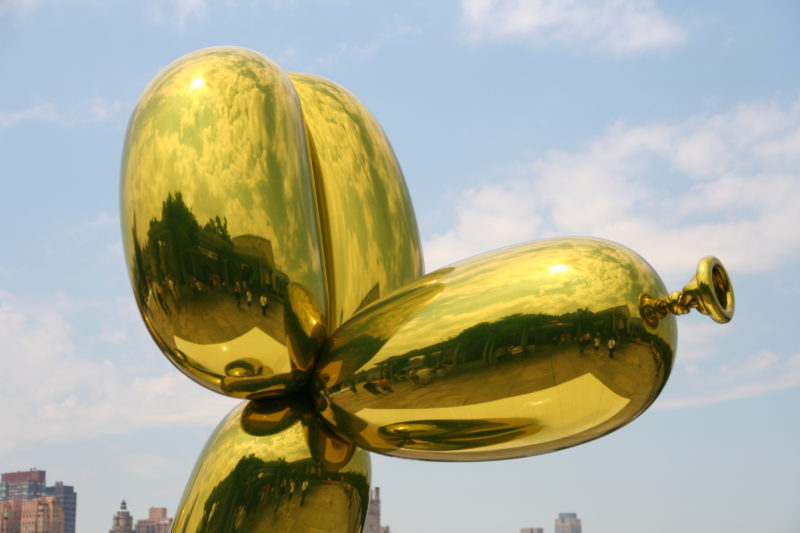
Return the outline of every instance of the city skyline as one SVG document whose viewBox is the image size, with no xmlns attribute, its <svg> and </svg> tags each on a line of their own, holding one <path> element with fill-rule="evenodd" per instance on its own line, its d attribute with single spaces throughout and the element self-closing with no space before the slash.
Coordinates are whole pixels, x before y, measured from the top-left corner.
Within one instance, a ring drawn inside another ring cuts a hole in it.
<svg viewBox="0 0 800 533">
<path fill-rule="evenodd" d="M 73 486 L 64 485 L 63 481 L 58 481 L 52 486 L 46 486 L 46 471 L 30 468 L 29 470 L 0 473 L 0 516 L 3 520 L 0 524 L 0 533 L 76 533 L 77 494 Z"/>
<path fill-rule="evenodd" d="M 76 533 L 105 532 L 123 497 L 132 516 L 147 517 L 150 504 L 176 510 L 195 461 L 214 427 L 238 402 L 190 383 L 158 350 L 141 322 L 124 264 L 119 216 L 119 170 L 127 124 L 138 97 L 160 70 L 183 55 L 208 46 L 235 45 L 261 52 L 288 72 L 307 72 L 331 79 L 357 96 L 380 122 L 403 169 L 422 238 L 426 272 L 495 248 L 559 236 L 584 235 L 615 240 L 640 254 L 663 279 L 668 290 L 680 290 L 704 255 L 717 255 L 729 271 L 738 300 L 732 323 L 721 327 L 694 313 L 679 319 L 676 361 L 668 383 L 653 406 L 630 424 L 598 440 L 550 454 L 506 461 L 460 464 L 413 461 L 372 454 L 372 485 L 385 488 L 380 518 L 398 533 L 516 531 L 526 526 L 550 528 L 559 511 L 576 511 L 591 533 L 637 533 L 644 523 L 652 533 L 667 533 L 688 527 L 711 532 L 798 531 L 796 504 L 800 499 L 800 427 L 792 423 L 800 397 L 800 358 L 793 311 L 800 292 L 800 74 L 793 56 L 800 45 L 800 6 L 787 0 L 749 3 L 630 0 L 590 2 L 475 0 L 389 4 L 350 0 L 119 0 L 6 0 L 0 2 L 0 322 L 0 465 L 5 472 L 37 467 L 80 491 Z"/>
</svg>

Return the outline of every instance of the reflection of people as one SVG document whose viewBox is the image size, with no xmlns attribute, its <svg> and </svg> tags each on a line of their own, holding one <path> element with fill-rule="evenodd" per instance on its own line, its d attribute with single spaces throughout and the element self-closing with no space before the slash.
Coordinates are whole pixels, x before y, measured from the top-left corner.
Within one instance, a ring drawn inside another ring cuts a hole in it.
<svg viewBox="0 0 800 533">
<path fill-rule="evenodd" d="M 378 385 L 384 390 L 382 391 L 390 392 L 394 392 L 390 384 L 388 379 L 384 377 L 384 378 L 380 379 L 378 383 Z"/>
<path fill-rule="evenodd" d="M 609 358 L 614 358 L 614 352 L 616 345 L 616 341 L 612 336 L 608 341 L 607 345 L 609 350 Z"/>
<path fill-rule="evenodd" d="M 250 307 L 252 306 L 253 295 L 251 290 L 248 288 L 246 292 L 246 296 L 247 306 Z"/>
<path fill-rule="evenodd" d="M 262 311 L 262 316 L 265 316 L 268 303 L 268 299 L 266 295 L 267 294 L 262 293 L 259 299 L 259 303 L 261 307 Z"/>
<path fill-rule="evenodd" d="M 372 394 L 376 396 L 381 396 L 381 394 L 377 387 L 377 385 L 372 380 L 368 380 L 365 384 L 364 382 L 363 388 Z"/>
<path fill-rule="evenodd" d="M 590 336 L 588 332 L 583 334 L 582 334 L 579 339 L 579 346 L 580 354 L 584 354 L 587 345 L 589 344 L 590 340 Z"/>
<path fill-rule="evenodd" d="M 307 489 L 308 489 L 308 480 L 304 479 L 301 485 L 301 497 L 300 506 L 304 505 L 305 498 Z"/>
<path fill-rule="evenodd" d="M 155 293 L 156 299 L 165 314 L 170 315 L 171 311 L 166 301 L 166 295 L 164 290 L 162 286 L 158 281 L 154 281 L 153 284 L 155 289 Z"/>
<path fill-rule="evenodd" d="M 242 292 L 241 287 L 239 281 L 236 281 L 234 287 L 234 295 L 236 303 L 237 308 L 240 307 L 241 302 Z"/>
<path fill-rule="evenodd" d="M 599 351 L 601 339 L 600 339 L 599 335 L 596 334 L 593 342 L 595 355 Z"/>
<path fill-rule="evenodd" d="M 521 357 L 523 352 L 523 349 L 521 345 L 515 345 L 511 347 L 510 352 L 512 358 L 517 359 Z"/>
</svg>

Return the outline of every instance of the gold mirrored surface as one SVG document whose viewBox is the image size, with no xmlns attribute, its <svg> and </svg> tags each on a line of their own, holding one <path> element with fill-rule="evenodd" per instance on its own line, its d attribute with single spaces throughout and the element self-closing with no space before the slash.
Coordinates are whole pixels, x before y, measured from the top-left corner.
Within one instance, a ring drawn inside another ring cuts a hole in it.
<svg viewBox="0 0 800 533">
<path fill-rule="evenodd" d="M 661 299 L 668 295 L 659 277 L 645 261 L 629 249 L 605 240 L 576 238 L 535 242 L 482 255 L 430 274 L 362 310 L 333 334 L 319 363 L 315 379 L 318 409 L 337 432 L 370 451 L 411 458 L 458 461 L 498 459 L 538 454 L 580 444 L 617 429 L 643 412 L 662 390 L 672 366 L 676 342 L 675 318 L 670 314 L 651 327 L 640 317 L 639 300 L 643 293 Z"/>
<path fill-rule="evenodd" d="M 168 358 L 192 379 L 222 394 L 247 398 L 275 395 L 304 385 L 326 334 L 326 301 L 324 271 L 304 123 L 297 96 L 289 78 L 273 62 L 250 50 L 229 47 L 206 49 L 181 58 L 163 70 L 142 95 L 130 121 L 123 154 L 121 206 L 125 254 L 136 299 L 149 331 Z"/>
<path fill-rule="evenodd" d="M 263 532 L 268 531 L 302 533 L 361 533 L 369 501 L 370 467 L 369 455 L 332 435 L 301 402 L 280 398 L 241 403 L 218 426 L 201 453 L 186 488 L 173 525 L 172 533 Z"/>
<path fill-rule="evenodd" d="M 414 212 L 399 164 L 381 127 L 370 113 L 354 96 L 338 85 L 326 79 L 306 74 L 289 74 L 300 99 L 308 134 L 310 154 L 315 182 L 326 262 L 330 316 L 329 325 L 332 330 L 346 320 L 358 310 L 421 276 L 423 271 L 421 247 Z"/>
</svg>

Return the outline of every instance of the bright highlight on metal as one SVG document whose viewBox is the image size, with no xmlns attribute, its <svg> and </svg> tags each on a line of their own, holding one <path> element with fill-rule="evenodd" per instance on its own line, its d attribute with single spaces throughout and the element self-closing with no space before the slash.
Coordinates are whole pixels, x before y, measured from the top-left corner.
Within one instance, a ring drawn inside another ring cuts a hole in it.
<svg viewBox="0 0 800 533">
<path fill-rule="evenodd" d="M 352 94 L 327 79 L 305 74 L 288 74 L 255 51 L 226 47 L 197 51 L 166 67 L 143 93 L 131 117 L 123 152 L 121 207 L 125 255 L 133 291 L 147 329 L 166 357 L 191 379 L 215 392 L 247 400 L 223 420 L 203 450 L 188 484 L 175 523 L 175 532 L 360 532 L 367 511 L 370 471 L 367 450 L 401 457 L 448 461 L 490 460 L 534 455 L 580 444 L 614 431 L 640 415 L 656 398 L 670 374 L 676 351 L 675 315 L 695 309 L 722 323 L 732 319 L 735 298 L 727 271 L 715 257 L 703 258 L 692 281 L 680 292 L 668 293 L 654 270 L 633 251 L 607 240 L 580 238 L 539 241 L 489 253 L 423 275 L 421 244 L 408 190 L 389 141 L 374 117 Z"/>
</svg>

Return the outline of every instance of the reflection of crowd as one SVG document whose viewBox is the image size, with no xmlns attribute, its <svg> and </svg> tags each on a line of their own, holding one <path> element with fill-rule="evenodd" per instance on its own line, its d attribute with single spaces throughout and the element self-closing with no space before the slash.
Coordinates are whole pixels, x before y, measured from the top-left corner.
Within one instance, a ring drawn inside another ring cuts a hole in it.
<svg viewBox="0 0 800 533">
<path fill-rule="evenodd" d="M 348 498 L 348 507 L 352 507 L 354 494 L 358 493 L 358 487 L 354 486 L 350 478 L 353 474 L 324 473 L 302 470 L 292 472 L 274 472 L 267 482 L 262 485 L 261 490 L 262 501 L 265 501 L 274 506 L 273 515 L 277 514 L 284 501 L 289 502 L 299 495 L 299 505 L 304 507 L 309 489 L 323 485 L 340 485 Z"/>
<path fill-rule="evenodd" d="M 221 291 L 232 295 L 237 308 L 242 308 L 243 300 L 247 307 L 252 308 L 255 301 L 256 293 L 247 281 L 235 281 L 231 289 L 228 289 L 218 274 L 212 274 L 205 284 L 193 275 L 189 275 L 184 291 L 179 287 L 172 277 L 168 276 L 162 281 L 158 279 L 149 279 L 145 280 L 147 290 L 145 294 L 145 306 L 149 309 L 160 309 L 165 315 L 171 315 L 174 309 L 180 311 L 182 299 L 189 297 L 199 299 L 213 292 Z M 265 316 L 271 299 L 267 288 L 265 286 L 258 294 L 258 307 L 261 312 L 261 316 Z"/>
</svg>

